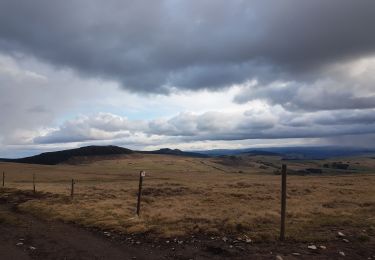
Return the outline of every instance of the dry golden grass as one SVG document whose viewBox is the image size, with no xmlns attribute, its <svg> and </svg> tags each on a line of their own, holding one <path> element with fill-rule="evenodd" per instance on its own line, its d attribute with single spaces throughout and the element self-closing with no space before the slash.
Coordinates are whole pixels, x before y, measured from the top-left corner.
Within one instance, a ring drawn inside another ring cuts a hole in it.
<svg viewBox="0 0 375 260">
<path fill-rule="evenodd" d="M 132 155 L 111 160 L 107 160 L 81 165 L 64 165 L 50 166 L 4 163 L 0 163 L 0 170 L 6 171 L 6 186 L 21 189 L 32 189 L 32 174 L 36 174 L 38 191 L 59 194 L 60 196 L 31 200 L 20 205 L 20 209 L 41 216 L 75 222 L 83 225 L 127 233 L 149 233 L 156 236 L 169 237 L 196 233 L 246 235 L 259 240 L 271 240 L 277 237 L 278 233 L 280 205 L 280 176 L 273 174 L 274 168 L 261 169 L 262 161 L 267 160 L 275 165 L 283 163 L 277 157 L 254 157 L 248 162 L 239 166 L 219 163 L 218 159 L 207 159 L 154 155 Z M 330 238 L 325 231 L 330 227 L 367 229 L 374 230 L 375 224 L 375 175 L 371 174 L 372 161 L 355 158 L 367 167 L 363 173 L 333 176 L 288 176 L 287 225 L 287 237 L 299 240 L 324 240 Z M 142 205 L 140 218 L 135 216 L 136 197 L 138 186 L 139 170 L 146 170 L 147 174 L 144 180 Z M 69 200 L 71 178 L 77 180 L 74 201 Z M 289 167 L 298 169 L 302 165 L 294 162 Z M 303 162 L 308 166 L 323 162 Z"/>
</svg>

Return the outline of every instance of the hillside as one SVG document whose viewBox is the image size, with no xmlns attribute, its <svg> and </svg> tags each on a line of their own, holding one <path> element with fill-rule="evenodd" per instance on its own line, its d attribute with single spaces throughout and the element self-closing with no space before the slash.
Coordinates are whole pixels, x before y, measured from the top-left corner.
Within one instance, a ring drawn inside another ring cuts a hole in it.
<svg viewBox="0 0 375 260">
<path fill-rule="evenodd" d="M 172 149 L 166 148 L 153 151 L 134 151 L 126 148 L 115 146 L 87 146 L 84 147 L 59 151 L 42 153 L 38 155 L 23 158 L 15 159 L 0 159 L 0 161 L 5 162 L 11 162 L 22 163 L 35 164 L 54 165 L 65 162 L 69 162 L 74 161 L 76 165 L 83 157 L 88 157 L 92 158 L 100 156 L 122 155 L 129 154 L 137 153 L 146 154 L 152 154 L 171 155 L 193 157 L 210 157 L 207 155 L 191 152 L 186 152 L 176 149 Z"/>
<path fill-rule="evenodd" d="M 132 150 L 116 146 L 87 146 L 84 147 L 73 149 L 51 152 L 42 153 L 38 155 L 17 159 L 2 159 L 2 161 L 11 162 L 23 163 L 36 164 L 55 165 L 69 160 L 74 157 L 85 156 L 100 156 L 111 155 L 130 154 L 134 152 Z"/>
</svg>

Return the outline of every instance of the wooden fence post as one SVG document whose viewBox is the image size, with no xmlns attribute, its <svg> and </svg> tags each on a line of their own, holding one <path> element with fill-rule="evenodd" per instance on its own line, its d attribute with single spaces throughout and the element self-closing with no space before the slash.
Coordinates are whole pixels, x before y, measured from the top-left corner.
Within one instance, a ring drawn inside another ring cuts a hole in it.
<svg viewBox="0 0 375 260">
<path fill-rule="evenodd" d="M 2 181 L 2 185 L 4 188 L 5 184 L 5 173 L 3 170 Z"/>
<path fill-rule="evenodd" d="M 141 199 L 142 188 L 143 178 L 145 176 L 146 172 L 144 171 L 140 171 L 139 182 L 138 198 L 137 201 L 137 208 L 136 212 L 138 216 L 140 215 L 140 211 Z"/>
<path fill-rule="evenodd" d="M 285 229 L 286 211 L 286 193 L 287 185 L 286 187 L 287 175 L 287 167 L 284 163 L 282 166 L 281 177 L 281 216 L 280 235 L 280 241 L 284 241 L 285 239 Z"/>
<path fill-rule="evenodd" d="M 33 193 L 35 194 L 36 193 L 35 180 L 35 172 L 33 175 Z"/>
<path fill-rule="evenodd" d="M 71 181 L 71 199 L 73 199 L 74 195 L 74 186 L 75 182 L 73 178 Z"/>
</svg>

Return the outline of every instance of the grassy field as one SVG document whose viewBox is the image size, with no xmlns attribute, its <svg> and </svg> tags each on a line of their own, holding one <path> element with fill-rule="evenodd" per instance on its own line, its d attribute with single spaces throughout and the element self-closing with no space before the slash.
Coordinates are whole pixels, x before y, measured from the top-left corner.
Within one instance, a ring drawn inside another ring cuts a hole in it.
<svg viewBox="0 0 375 260">
<path fill-rule="evenodd" d="M 135 154 L 115 157 L 107 160 L 93 161 L 86 160 L 84 164 L 51 166 L 8 163 L 0 163 L 0 170 L 6 173 L 6 187 L 28 190 L 32 190 L 32 174 L 36 175 L 36 188 L 38 192 L 49 192 L 57 195 L 27 201 L 18 207 L 22 210 L 43 217 L 73 222 L 86 226 L 127 233 L 146 233 L 152 236 L 171 237 L 195 234 L 222 235 L 249 237 L 256 241 L 267 241 L 276 239 L 278 235 L 280 207 L 280 176 L 273 173 L 284 163 L 288 164 L 288 169 L 295 170 L 312 167 L 318 167 L 330 161 L 281 161 L 279 157 L 256 156 L 247 157 L 205 158 L 193 158 L 173 156 Z M 346 230 L 365 240 L 375 236 L 375 173 L 375 159 L 358 157 L 337 159 L 350 163 L 349 173 L 344 173 L 340 170 L 328 169 L 327 174 L 306 176 L 288 175 L 287 217 L 287 238 L 300 241 L 317 241 L 328 240 L 336 236 L 337 230 Z M 144 170 L 148 173 L 144 180 L 141 214 L 139 218 L 135 216 L 136 199 L 138 186 L 139 170 Z M 70 200 L 70 182 L 73 177 L 76 181 L 74 199 Z"/>
</svg>

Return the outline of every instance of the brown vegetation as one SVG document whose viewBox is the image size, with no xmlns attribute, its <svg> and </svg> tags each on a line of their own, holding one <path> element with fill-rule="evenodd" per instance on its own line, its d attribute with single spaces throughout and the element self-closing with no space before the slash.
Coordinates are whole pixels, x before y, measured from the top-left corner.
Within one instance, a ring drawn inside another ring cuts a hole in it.
<svg viewBox="0 0 375 260">
<path fill-rule="evenodd" d="M 0 168 L 6 172 L 6 186 L 24 190 L 32 190 L 32 173 L 36 174 L 36 188 L 38 192 L 48 192 L 58 195 L 37 198 L 26 201 L 18 206 L 20 210 L 44 217 L 78 223 L 82 225 L 125 233 L 146 233 L 152 236 L 169 237 L 201 233 L 213 235 L 249 236 L 256 240 L 274 240 L 278 237 L 280 202 L 280 176 L 273 174 L 274 168 L 264 169 L 258 167 L 265 164 L 281 165 L 280 158 L 263 156 L 246 157 L 240 160 L 252 160 L 237 167 L 230 166 L 227 162 L 218 164 L 217 159 L 134 154 L 114 158 L 110 160 L 95 161 L 88 164 L 47 166 L 9 163 L 1 163 Z M 287 224 L 287 239 L 307 241 L 330 239 L 337 234 L 331 230 L 352 228 L 358 231 L 358 236 L 374 237 L 375 227 L 375 175 L 371 174 L 372 163 L 364 159 L 354 158 L 355 162 L 362 162 L 358 173 L 349 175 L 307 176 L 288 176 Z M 138 175 L 140 170 L 146 170 L 140 218 L 135 216 L 136 197 L 138 186 Z M 289 162 L 288 167 L 294 170 L 319 166 L 320 162 Z M 75 198 L 70 200 L 70 181 L 73 177 L 76 181 Z"/>
</svg>

